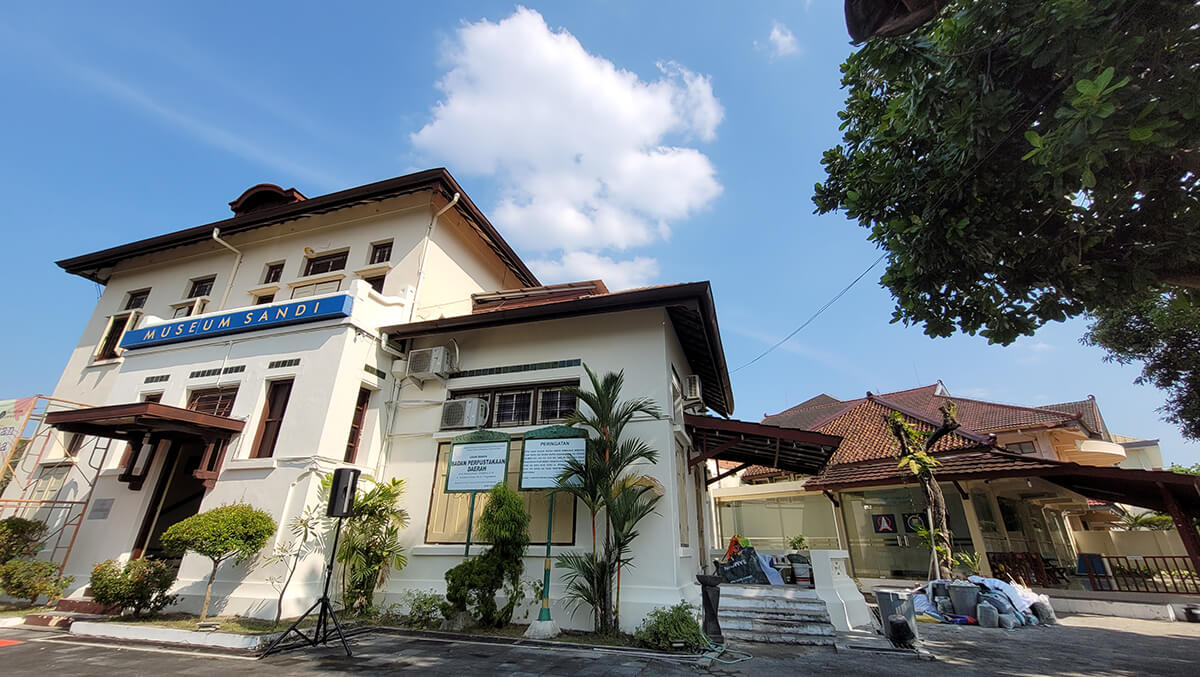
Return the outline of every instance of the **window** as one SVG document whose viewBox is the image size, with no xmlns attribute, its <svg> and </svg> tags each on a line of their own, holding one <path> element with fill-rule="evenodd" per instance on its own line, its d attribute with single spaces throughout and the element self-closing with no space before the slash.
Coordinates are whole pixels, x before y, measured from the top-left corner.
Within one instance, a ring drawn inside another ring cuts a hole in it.
<svg viewBox="0 0 1200 677">
<path fill-rule="evenodd" d="M 383 293 L 383 287 L 385 280 L 385 276 L 382 275 L 363 279 L 376 291 L 381 294 Z"/>
<path fill-rule="evenodd" d="M 28 498 L 33 501 L 47 501 L 56 499 L 70 471 L 71 465 L 63 464 L 64 465 L 46 466 L 42 467 L 35 484 L 32 493 Z"/>
<path fill-rule="evenodd" d="M 132 329 L 136 325 L 139 315 L 139 311 L 131 311 L 111 316 L 103 338 L 97 348 L 95 359 L 100 360 L 114 359 L 120 356 L 122 351 L 119 347 L 120 341 L 126 331 Z"/>
<path fill-rule="evenodd" d="M 254 305 L 262 305 L 272 303 L 274 300 L 275 296 L 274 292 L 270 294 L 266 294 L 260 295 L 255 297 Z"/>
<path fill-rule="evenodd" d="M 1005 449 L 1010 452 L 1018 454 L 1035 454 L 1037 450 L 1035 443 L 1031 441 L 1025 441 L 1021 442 L 1013 442 L 1005 444 Z"/>
<path fill-rule="evenodd" d="M 208 296 L 211 292 L 215 281 L 215 276 L 208 276 L 208 277 L 196 279 L 191 282 L 188 298 L 195 298 L 204 296 Z"/>
<path fill-rule="evenodd" d="M 496 393 L 494 400 L 495 410 L 492 416 L 495 426 L 531 425 L 533 390 L 520 391 L 502 392 Z"/>
<path fill-rule="evenodd" d="M 77 457 L 80 450 L 82 448 L 85 437 L 83 434 L 73 433 L 67 442 L 65 449 L 65 456 L 71 458 Z"/>
<path fill-rule="evenodd" d="M 150 289 L 137 290 L 129 293 L 123 310 L 133 310 L 140 309 L 144 307 L 150 293 Z"/>
<path fill-rule="evenodd" d="M 428 544 L 464 544 L 466 536 L 469 501 L 469 494 L 445 493 L 446 473 L 451 446 L 448 442 L 439 445 L 425 540 Z M 531 518 L 528 529 L 531 544 L 545 544 L 549 503 L 547 490 L 519 491 L 519 493 Z M 555 497 L 552 542 L 556 545 L 575 545 L 575 500 L 567 494 L 561 493 Z M 521 466 L 522 439 L 514 438 L 510 445 L 507 486 L 518 491 Z M 486 492 L 476 496 L 472 543 L 483 543 L 478 531 L 479 518 L 487 502 Z"/>
<path fill-rule="evenodd" d="M 360 388 L 353 415 L 344 459 L 345 463 L 355 463 L 366 411 L 372 391 L 366 388 Z"/>
<path fill-rule="evenodd" d="M 393 244 L 392 240 L 387 242 L 377 243 L 372 245 L 369 261 L 369 264 L 377 264 L 389 262 L 391 257 Z"/>
<path fill-rule="evenodd" d="M 453 400 L 471 397 L 481 398 L 489 403 L 489 417 L 484 426 L 504 427 L 555 423 L 560 422 L 576 409 L 576 399 L 561 390 L 568 385 L 575 386 L 577 382 L 559 383 L 531 385 L 517 387 L 511 386 L 482 391 L 458 391 L 451 394 Z"/>
<path fill-rule="evenodd" d="M 688 479 L 687 456 L 683 447 L 675 444 L 677 473 L 676 474 L 676 488 L 678 499 L 679 543 L 681 547 L 689 547 L 688 492 Z"/>
<path fill-rule="evenodd" d="M 561 421 L 576 410 L 576 398 L 560 389 L 553 388 L 539 390 L 538 423 L 548 423 Z"/>
<path fill-rule="evenodd" d="M 336 292 L 340 290 L 341 280 L 333 280 L 329 281 L 299 286 L 293 289 L 291 298 L 295 299 Z"/>
<path fill-rule="evenodd" d="M 305 276 L 321 274 L 345 269 L 348 254 L 348 250 L 336 253 L 315 257 L 307 259 L 304 272 Z"/>
<path fill-rule="evenodd" d="M 267 265 L 263 280 L 263 284 L 268 284 L 278 282 L 281 278 L 284 267 L 284 262 L 278 262 Z"/>
<path fill-rule="evenodd" d="M 683 403 L 683 397 L 681 381 L 678 373 L 672 365 L 671 374 L 671 385 L 672 403 L 673 421 L 679 423 L 683 422 L 684 418 Z"/>
<path fill-rule="evenodd" d="M 214 388 L 198 389 L 191 392 L 187 408 L 202 413 L 226 417 L 230 415 L 238 390 L 238 385 L 231 385 Z"/>
<path fill-rule="evenodd" d="M 252 458 L 269 458 L 273 456 L 280 429 L 292 387 L 293 380 L 282 380 L 269 383 L 267 397 L 258 431 L 251 455 Z"/>
<path fill-rule="evenodd" d="M 142 396 L 142 402 L 160 403 L 163 395 L 163 393 L 159 392 L 157 393 L 148 393 Z"/>
<path fill-rule="evenodd" d="M 185 317 L 200 314 L 204 312 L 207 306 L 207 300 L 203 298 L 198 298 L 189 302 L 175 305 L 172 317 L 177 318 Z"/>
</svg>

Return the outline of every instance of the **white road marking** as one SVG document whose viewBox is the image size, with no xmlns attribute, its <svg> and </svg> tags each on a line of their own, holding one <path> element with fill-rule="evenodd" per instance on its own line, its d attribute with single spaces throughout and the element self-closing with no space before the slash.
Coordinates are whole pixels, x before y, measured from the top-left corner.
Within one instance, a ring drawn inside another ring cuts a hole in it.
<svg viewBox="0 0 1200 677">
<path fill-rule="evenodd" d="M 256 661 L 257 656 L 242 656 L 152 647 L 135 646 L 123 644 L 119 645 L 93 642 L 68 640 L 56 638 L 37 638 L 25 640 L 29 642 L 41 642 L 63 644 L 81 647 L 113 648 L 117 649 L 155 653 L 182 655 L 196 657 Z"/>
</svg>

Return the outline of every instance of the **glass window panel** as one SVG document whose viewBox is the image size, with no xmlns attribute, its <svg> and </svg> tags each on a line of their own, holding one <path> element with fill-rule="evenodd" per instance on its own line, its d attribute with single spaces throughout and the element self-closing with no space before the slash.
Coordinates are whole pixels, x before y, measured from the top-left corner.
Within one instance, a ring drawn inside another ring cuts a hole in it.
<svg viewBox="0 0 1200 677">
<path fill-rule="evenodd" d="M 539 394 L 539 402 L 538 423 L 548 423 L 562 420 L 575 411 L 576 407 L 576 398 L 560 389 L 542 389 Z"/>
<path fill-rule="evenodd" d="M 504 392 L 496 394 L 495 403 L 494 421 L 496 426 L 526 425 L 531 422 L 532 391 L 518 391 L 516 392 Z"/>
</svg>

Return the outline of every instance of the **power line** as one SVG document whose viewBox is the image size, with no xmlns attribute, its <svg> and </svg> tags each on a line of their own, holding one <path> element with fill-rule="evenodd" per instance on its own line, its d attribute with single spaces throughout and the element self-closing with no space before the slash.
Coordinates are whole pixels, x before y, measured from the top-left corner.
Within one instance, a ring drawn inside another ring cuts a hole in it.
<svg viewBox="0 0 1200 677">
<path fill-rule="evenodd" d="M 785 343 L 814 321 L 818 317 L 848 292 L 872 270 L 888 256 L 886 251 L 853 280 L 836 294 L 798 327 L 782 339 L 746 363 L 734 369 L 731 373 L 735 373 L 755 363 Z"/>
</svg>

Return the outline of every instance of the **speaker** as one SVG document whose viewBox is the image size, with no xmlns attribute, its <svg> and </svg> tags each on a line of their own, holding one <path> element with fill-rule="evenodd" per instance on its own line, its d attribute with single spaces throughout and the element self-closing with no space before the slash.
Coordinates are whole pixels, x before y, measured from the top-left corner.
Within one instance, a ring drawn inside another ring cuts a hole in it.
<svg viewBox="0 0 1200 677">
<path fill-rule="evenodd" d="M 329 502 L 327 508 L 327 516 L 334 517 L 346 517 L 351 516 L 354 504 L 357 482 L 361 471 L 353 468 L 338 468 L 334 472 L 331 484 Z"/>
</svg>

